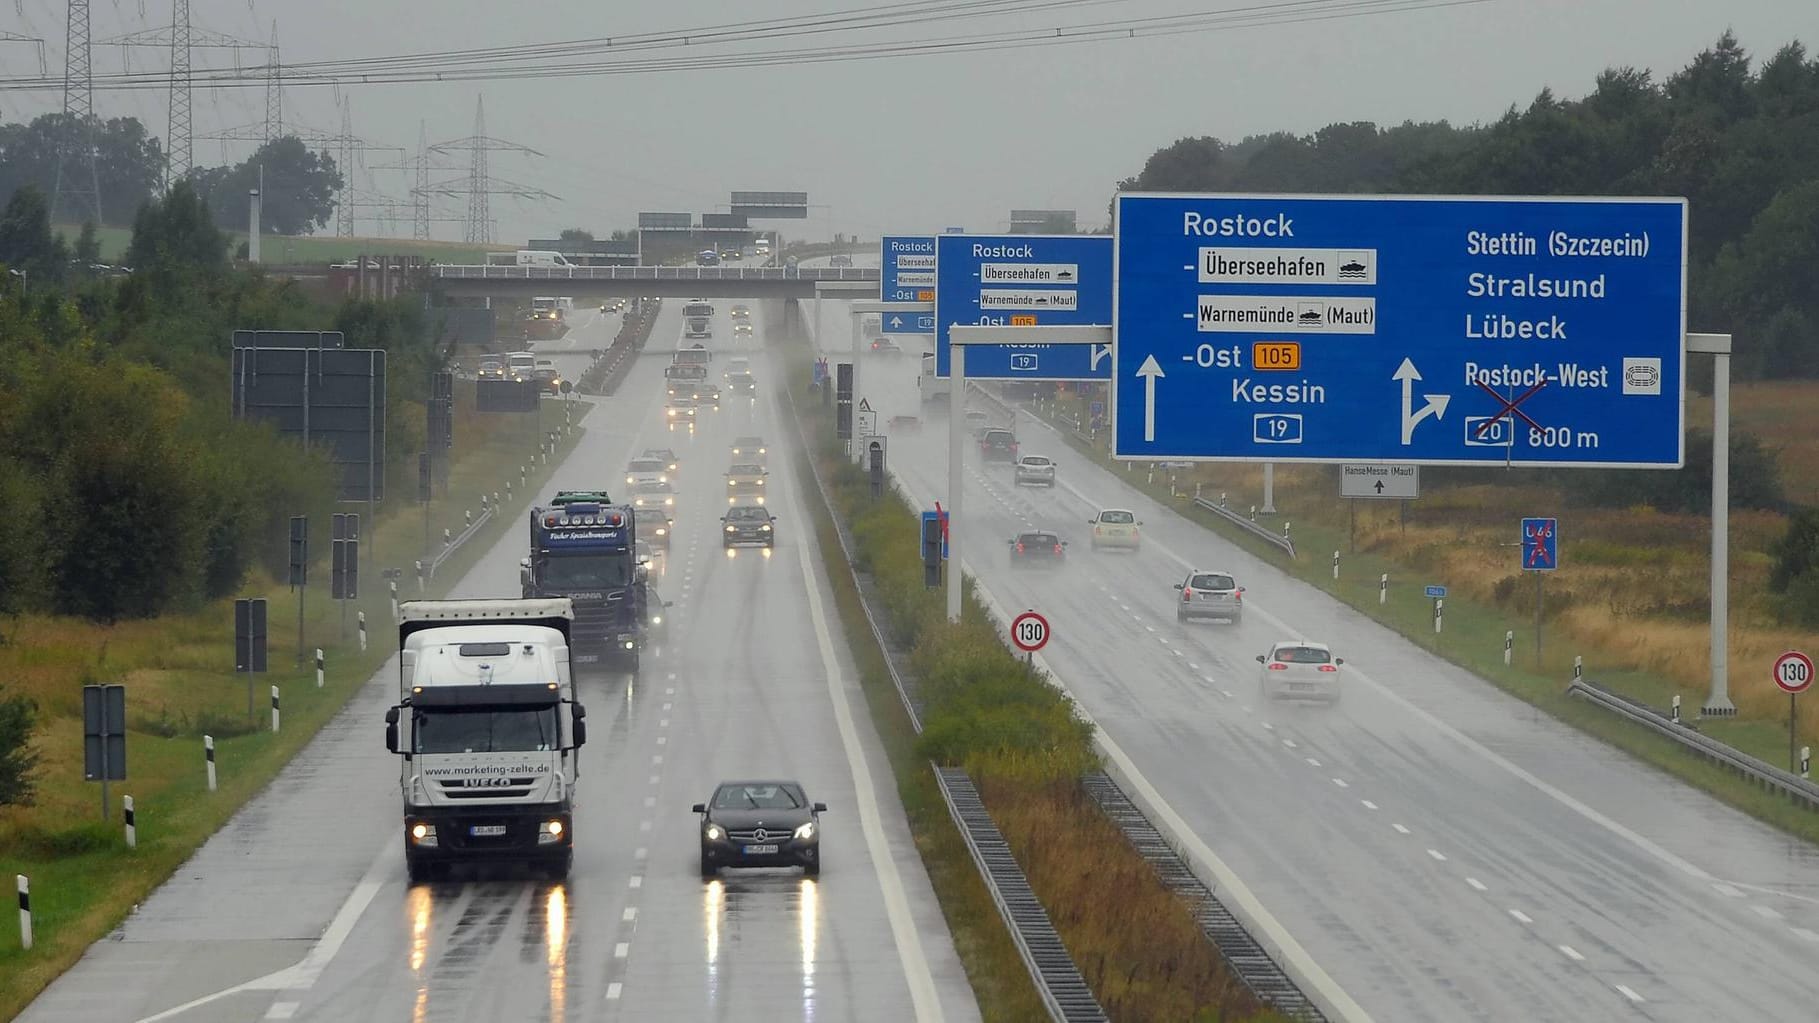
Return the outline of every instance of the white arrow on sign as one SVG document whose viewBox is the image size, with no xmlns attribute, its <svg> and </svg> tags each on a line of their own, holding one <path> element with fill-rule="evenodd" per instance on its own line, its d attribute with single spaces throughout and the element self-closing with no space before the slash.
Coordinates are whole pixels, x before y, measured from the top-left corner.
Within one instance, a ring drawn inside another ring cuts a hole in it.
<svg viewBox="0 0 1819 1023">
<path fill-rule="evenodd" d="M 891 328 L 897 328 L 901 327 L 902 321 L 899 316 L 893 316 L 890 321 Z"/>
<path fill-rule="evenodd" d="M 1413 382 L 1423 379 L 1410 359 L 1405 357 L 1392 379 L 1402 382 L 1402 445 L 1412 444 L 1412 437 L 1416 426 L 1431 415 L 1437 420 L 1442 418 L 1450 402 L 1450 395 L 1440 394 L 1423 394 L 1426 404 L 1417 412 L 1413 410 Z"/>
<path fill-rule="evenodd" d="M 1112 346 L 1108 345 L 1090 345 L 1090 358 L 1089 371 L 1095 371 L 1100 362 L 1111 354 Z"/>
<path fill-rule="evenodd" d="M 1155 414 L 1155 391 L 1156 379 L 1166 375 L 1157 362 L 1153 354 L 1147 356 L 1135 374 L 1145 380 L 1145 400 L 1144 441 L 1153 443 L 1155 434 L 1154 420 Z"/>
</svg>

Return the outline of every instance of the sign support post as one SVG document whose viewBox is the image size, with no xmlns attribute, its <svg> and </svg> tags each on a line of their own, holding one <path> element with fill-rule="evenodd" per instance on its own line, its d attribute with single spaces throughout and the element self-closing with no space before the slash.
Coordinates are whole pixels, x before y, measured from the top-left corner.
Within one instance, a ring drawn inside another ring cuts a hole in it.
<svg viewBox="0 0 1819 1023">
<path fill-rule="evenodd" d="M 1685 340 L 1687 353 L 1708 353 L 1714 356 L 1713 383 L 1713 424 L 1710 610 L 1710 690 L 1701 711 L 1705 716 L 1733 717 L 1737 710 L 1728 695 L 1728 522 L 1731 334 L 1687 334 Z"/>
<path fill-rule="evenodd" d="M 1774 663 L 1772 675 L 1776 685 L 1790 696 L 1788 730 L 1790 771 L 1804 773 L 1797 738 L 1797 707 L 1798 695 L 1806 690 L 1814 683 L 1814 663 L 1806 653 L 1791 649 L 1780 655 Z"/>
</svg>

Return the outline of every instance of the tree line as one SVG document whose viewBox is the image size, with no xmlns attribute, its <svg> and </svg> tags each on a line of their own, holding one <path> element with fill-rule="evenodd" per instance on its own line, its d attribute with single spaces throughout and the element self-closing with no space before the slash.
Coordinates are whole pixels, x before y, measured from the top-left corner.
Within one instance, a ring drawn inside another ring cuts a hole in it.
<svg viewBox="0 0 1819 1023">
<path fill-rule="evenodd" d="M 1788 43 L 1759 66 L 1729 32 L 1661 82 L 1649 70 L 1611 67 L 1598 76 L 1590 94 L 1564 100 L 1545 88 L 1524 108 L 1512 107 L 1494 123 L 1461 127 L 1441 121 L 1382 126 L 1371 122 L 1334 123 L 1308 135 L 1279 131 L 1228 142 L 1209 136 L 1184 138 L 1152 154 L 1139 174 L 1119 182 L 1119 190 L 1254 192 L 1685 196 L 1690 202 L 1688 329 L 1734 335 L 1733 373 L 1743 379 L 1819 376 L 1819 288 L 1813 287 L 1814 254 L 1819 245 L 1819 65 L 1798 42 Z"/>
<path fill-rule="evenodd" d="M 47 196 L 55 194 L 60 151 L 85 151 L 91 140 L 96 152 L 96 180 L 102 226 L 130 226 L 139 209 L 160 194 L 167 158 L 161 143 L 134 117 L 86 120 L 51 112 L 26 123 L 0 123 L 0 197 L 9 198 L 28 185 Z M 312 151 L 293 134 L 268 141 L 240 163 L 192 169 L 188 178 L 218 228 L 244 230 L 248 220 L 248 192 L 263 181 L 261 221 L 263 232 L 291 235 L 308 233 L 327 224 L 346 181 L 330 154 Z M 66 162 L 64 169 L 66 186 L 73 171 L 86 174 L 86 167 Z"/>
<path fill-rule="evenodd" d="M 283 573 L 288 516 L 304 513 L 325 524 L 334 493 L 334 470 L 322 454 L 280 437 L 270 425 L 233 420 L 226 383 L 234 328 L 343 330 L 350 348 L 378 347 L 388 350 L 388 432 L 396 479 L 405 475 L 402 462 L 422 444 L 422 408 L 432 368 L 441 362 L 423 314 L 406 302 L 350 302 L 330 307 L 255 269 L 234 269 L 207 202 L 189 182 L 179 182 L 164 198 L 142 204 L 133 219 L 127 274 L 90 274 L 58 266 L 61 242 L 52 234 L 45 197 L 33 184 L 18 188 L 0 215 L 0 265 L 35 272 L 0 275 L 0 524 L 0 613 L 42 611 L 108 621 L 152 616 L 234 594 L 256 568 Z"/>
</svg>

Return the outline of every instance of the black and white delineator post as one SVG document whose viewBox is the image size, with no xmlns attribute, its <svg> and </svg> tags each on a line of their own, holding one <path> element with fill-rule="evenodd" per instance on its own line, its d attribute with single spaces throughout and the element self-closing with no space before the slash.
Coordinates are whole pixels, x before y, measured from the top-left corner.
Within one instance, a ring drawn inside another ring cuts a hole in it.
<svg viewBox="0 0 1819 1023">
<path fill-rule="evenodd" d="M 33 947 L 33 942 L 29 877 L 20 873 L 16 878 L 21 947 L 28 951 Z"/>
<path fill-rule="evenodd" d="M 965 352 L 968 345 L 1037 344 L 1050 345 L 1111 345 L 1113 329 L 1108 325 L 956 325 L 949 328 L 951 411 L 949 417 L 948 515 L 948 541 L 947 614 L 950 621 L 960 621 L 962 604 L 963 548 L 967 529 L 962 519 L 964 476 L 964 442 L 966 426 L 963 410 L 966 393 Z"/>
<path fill-rule="evenodd" d="M 214 739 L 212 735 L 205 735 L 204 740 L 207 782 L 208 789 L 211 793 L 217 790 L 217 772 Z"/>
<path fill-rule="evenodd" d="M 128 795 L 123 797 L 125 840 L 128 848 L 136 848 L 136 826 L 134 797 Z"/>
<path fill-rule="evenodd" d="M 271 731 L 276 734 L 280 729 L 280 687 L 273 684 L 270 688 L 271 720 Z"/>
</svg>

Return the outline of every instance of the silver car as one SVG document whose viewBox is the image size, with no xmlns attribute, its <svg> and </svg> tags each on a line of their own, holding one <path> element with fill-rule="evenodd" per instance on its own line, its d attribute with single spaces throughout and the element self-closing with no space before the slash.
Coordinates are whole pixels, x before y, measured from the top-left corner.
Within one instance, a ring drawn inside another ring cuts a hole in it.
<svg viewBox="0 0 1819 1023">
<path fill-rule="evenodd" d="M 1334 703 L 1340 699 L 1340 668 L 1344 663 L 1343 658 L 1334 658 L 1327 645 L 1303 640 L 1292 640 L 1275 643 L 1266 654 L 1258 655 L 1260 693 L 1270 699 L 1310 699 Z"/>
<path fill-rule="evenodd" d="M 1184 622 L 1197 618 L 1223 618 L 1236 625 L 1242 621 L 1244 588 L 1238 585 L 1230 573 L 1196 569 L 1189 573 L 1183 582 L 1175 584 L 1174 588 L 1182 593 L 1177 604 L 1177 621 Z"/>
<path fill-rule="evenodd" d="M 1026 484 L 1046 486 L 1052 489 L 1056 484 L 1056 465 L 1049 457 L 1038 455 L 1021 455 L 1014 466 L 1014 485 Z"/>
</svg>

